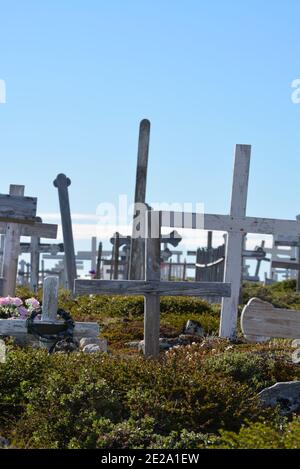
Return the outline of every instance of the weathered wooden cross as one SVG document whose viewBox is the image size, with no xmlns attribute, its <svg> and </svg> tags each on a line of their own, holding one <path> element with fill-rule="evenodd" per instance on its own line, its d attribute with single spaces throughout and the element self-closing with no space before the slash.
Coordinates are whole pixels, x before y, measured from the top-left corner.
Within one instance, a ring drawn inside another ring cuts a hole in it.
<svg viewBox="0 0 300 469">
<path fill-rule="evenodd" d="M 219 296 L 225 297 L 230 296 L 230 284 L 226 283 L 202 282 L 169 282 L 160 280 L 160 265 L 161 261 L 160 256 L 161 234 L 161 213 L 153 211 L 146 212 L 145 254 L 145 280 L 81 280 L 79 279 L 75 281 L 75 294 L 79 295 L 92 294 L 97 294 L 139 296 L 141 295 L 145 297 L 144 315 L 144 352 L 146 357 L 157 357 L 159 353 L 160 306 L 160 296 Z"/>
<path fill-rule="evenodd" d="M 66 272 L 67 274 L 68 288 L 72 291 L 74 281 L 77 277 L 74 243 L 72 225 L 70 205 L 69 198 L 68 188 L 71 184 L 71 180 L 63 174 L 59 174 L 53 183 L 58 190 L 61 217 L 63 236 L 65 251 Z"/>
<path fill-rule="evenodd" d="M 62 325 L 62 321 L 57 319 L 58 301 L 58 278 L 55 276 L 51 277 L 46 277 L 44 283 L 43 291 L 42 312 L 41 321 L 35 321 L 44 326 L 47 331 L 47 326 L 51 327 L 51 325 Z M 23 345 L 31 344 L 37 340 L 36 338 L 27 332 L 26 320 L 22 319 L 0 319 L 0 336 L 11 336 L 16 338 L 17 342 Z M 96 337 L 99 333 L 99 327 L 97 323 L 81 322 L 76 322 L 74 330 L 74 338 L 78 340 L 83 337 Z M 48 343 L 43 345 L 50 349 L 52 343 Z"/>
<path fill-rule="evenodd" d="M 247 233 L 274 234 L 290 235 L 296 237 L 300 236 L 300 221 L 247 217 L 246 210 L 249 172 L 251 151 L 251 146 L 247 145 L 236 145 L 231 202 L 230 215 L 201 214 L 174 212 L 162 212 L 162 225 L 177 228 L 202 229 L 206 230 L 227 232 L 227 235 L 224 283 L 231 283 L 231 296 L 227 298 L 223 298 L 222 305 L 220 329 L 220 336 L 233 339 L 236 335 L 237 319 L 242 270 L 243 239 Z"/>
<path fill-rule="evenodd" d="M 20 237 L 23 236 L 53 238 L 57 237 L 57 225 L 42 224 L 36 216 L 37 199 L 30 197 L 24 197 L 25 186 L 11 185 L 9 195 L 0 195 L 0 233 L 5 235 L 2 266 L 3 288 L 2 295 L 6 296 L 9 295 L 13 296 L 15 292 L 17 274 L 18 270 L 18 259 L 20 244 Z"/>
</svg>

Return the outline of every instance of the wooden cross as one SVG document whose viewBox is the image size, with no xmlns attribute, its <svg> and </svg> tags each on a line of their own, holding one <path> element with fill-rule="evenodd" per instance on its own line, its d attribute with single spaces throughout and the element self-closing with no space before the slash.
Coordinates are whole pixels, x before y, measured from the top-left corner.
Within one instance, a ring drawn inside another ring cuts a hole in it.
<svg viewBox="0 0 300 469">
<path fill-rule="evenodd" d="M 58 281 L 58 277 L 46 277 L 44 282 L 43 291 L 42 314 L 41 320 L 38 324 L 61 324 L 61 321 L 58 321 L 57 316 Z M 33 336 L 29 335 L 27 331 L 26 320 L 20 319 L 0 319 L 0 336 L 10 336 L 15 337 L 18 342 L 24 345 L 37 341 Z M 78 340 L 83 337 L 96 337 L 99 333 L 99 327 L 97 323 L 81 322 L 76 322 L 74 330 L 74 338 Z M 47 348 L 53 344 L 47 343 Z"/>
<path fill-rule="evenodd" d="M 140 122 L 138 152 L 138 154 L 134 206 L 133 225 L 130 255 L 129 278 L 132 280 L 140 280 L 146 277 L 144 271 L 145 259 L 144 260 L 145 253 L 144 230 L 143 224 L 145 212 L 146 190 L 149 147 L 150 135 L 150 122 L 145 119 Z"/>
<path fill-rule="evenodd" d="M 65 251 L 66 270 L 67 274 L 68 288 L 71 289 L 73 288 L 74 281 L 77 277 L 75 254 L 73 235 L 71 215 L 68 188 L 71 184 L 71 180 L 63 174 L 59 174 L 53 183 L 58 190 L 61 218 Z"/>
<path fill-rule="evenodd" d="M 75 281 L 75 295 L 97 294 L 139 296 L 141 295 L 145 297 L 144 315 L 144 352 L 146 357 L 157 357 L 159 353 L 159 335 L 160 313 L 160 296 L 198 296 L 200 297 L 205 295 L 226 297 L 230 295 L 230 284 L 226 283 L 200 282 L 176 282 L 160 281 L 160 271 L 161 219 L 160 212 L 148 211 L 146 215 L 145 265 L 145 280 L 81 280 L 79 279 Z"/>
<path fill-rule="evenodd" d="M 270 339 L 271 338 L 287 338 L 300 339 L 300 311 L 296 310 L 275 308 L 269 303 L 253 297 L 244 308 L 241 317 L 241 327 L 246 339 L 252 342 L 262 342 Z"/>
<path fill-rule="evenodd" d="M 98 254 L 97 247 L 97 238 L 92 236 L 91 241 L 91 251 L 78 251 L 75 257 L 76 257 L 77 260 L 90 260 L 91 262 L 91 270 L 96 271 L 97 265 L 97 252 Z"/>
<path fill-rule="evenodd" d="M 169 227 L 180 228 L 198 229 L 227 232 L 225 271 L 224 281 L 231 284 L 231 296 L 227 298 L 223 298 L 222 305 L 220 329 L 220 336 L 233 339 L 236 335 L 237 319 L 242 270 L 242 262 L 243 240 L 246 233 L 273 234 L 288 234 L 296 237 L 300 237 L 300 225 L 299 221 L 250 217 L 246 216 L 246 208 L 249 171 L 251 151 L 251 146 L 247 145 L 236 145 L 230 215 L 203 214 L 174 212 L 162 212 L 162 224 Z"/>
<path fill-rule="evenodd" d="M 41 223 L 36 217 L 36 213 L 37 199 L 30 197 L 24 197 L 25 186 L 10 185 L 10 195 L 0 195 L 0 233 L 5 235 L 2 266 L 3 288 L 2 295 L 6 296 L 8 295 L 13 296 L 15 292 L 16 282 L 18 267 L 18 260 L 20 241 L 20 236 L 36 236 L 41 237 L 56 238 L 57 234 L 57 225 L 50 225 Z"/>
</svg>

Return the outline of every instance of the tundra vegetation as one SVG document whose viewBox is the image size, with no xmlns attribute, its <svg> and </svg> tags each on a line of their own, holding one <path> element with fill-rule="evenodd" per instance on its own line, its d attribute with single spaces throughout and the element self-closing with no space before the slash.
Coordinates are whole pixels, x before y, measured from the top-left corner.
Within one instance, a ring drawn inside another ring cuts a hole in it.
<svg viewBox="0 0 300 469">
<path fill-rule="evenodd" d="M 138 350 L 127 346 L 128 342 L 139 340 L 143 338 L 143 298 L 130 298 L 94 296 L 72 299 L 66 291 L 59 291 L 59 306 L 70 312 L 74 320 L 99 321 L 102 336 L 108 339 L 109 354 L 57 353 L 50 355 L 44 350 L 31 348 L 21 349 L 11 339 L 7 339 L 7 360 L 0 365 L 0 443 L 6 439 L 12 448 L 172 448 L 176 449 L 223 448 L 300 448 L 300 416 L 283 417 L 278 408 L 263 408 L 257 397 L 259 391 L 280 381 L 300 380 L 300 364 L 293 363 L 291 341 L 275 339 L 263 344 L 247 344 L 240 333 L 236 344 L 217 338 L 220 307 L 198 299 L 184 298 L 161 298 L 161 337 L 175 337 L 181 334 L 188 319 L 197 320 L 205 332 L 205 337 L 190 346 L 174 348 L 161 354 L 159 360 L 145 360 Z M 244 305 L 253 296 L 272 302 L 274 306 L 300 309 L 300 294 L 295 292 L 295 281 L 286 281 L 266 287 L 256 284 L 244 284 L 242 294 Z M 23 300 L 34 296 L 31 292 L 19 288 L 16 295 Z M 41 291 L 35 297 L 41 302 Z"/>
</svg>

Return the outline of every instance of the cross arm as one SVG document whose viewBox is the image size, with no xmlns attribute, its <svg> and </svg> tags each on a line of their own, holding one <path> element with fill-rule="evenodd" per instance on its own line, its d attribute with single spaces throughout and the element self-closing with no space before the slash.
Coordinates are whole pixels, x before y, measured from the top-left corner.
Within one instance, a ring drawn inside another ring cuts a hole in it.
<svg viewBox="0 0 300 469">
<path fill-rule="evenodd" d="M 161 216 L 162 226 L 169 226 L 175 228 L 181 228 L 207 230 L 215 231 L 249 233 L 272 234 L 288 234 L 292 236 L 300 236 L 300 223 L 294 220 L 286 220 L 252 217 L 233 217 L 229 215 L 206 214 L 194 213 L 161 211 Z"/>
<path fill-rule="evenodd" d="M 75 295 L 96 294 L 139 296 L 154 293 L 163 296 L 216 296 L 229 297 L 231 293 L 230 284 L 218 282 L 186 282 L 148 281 L 112 280 L 75 280 Z"/>
</svg>

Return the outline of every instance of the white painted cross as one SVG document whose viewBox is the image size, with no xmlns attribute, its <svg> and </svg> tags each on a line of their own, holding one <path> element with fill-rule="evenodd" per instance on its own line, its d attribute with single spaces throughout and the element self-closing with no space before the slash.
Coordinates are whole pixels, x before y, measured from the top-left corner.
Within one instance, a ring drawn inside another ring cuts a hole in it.
<svg viewBox="0 0 300 469">
<path fill-rule="evenodd" d="M 250 145 L 236 145 L 231 202 L 230 215 L 201 214 L 174 212 L 162 212 L 162 226 L 181 228 L 198 229 L 227 232 L 227 239 L 224 282 L 231 284 L 231 297 L 227 298 L 223 298 L 221 315 L 220 332 L 220 337 L 233 338 L 236 336 L 237 319 L 242 270 L 242 261 L 243 239 L 246 233 L 272 234 L 291 235 L 289 236 L 300 237 L 300 225 L 299 221 L 250 217 L 246 216 L 246 207 L 251 149 Z"/>
</svg>

